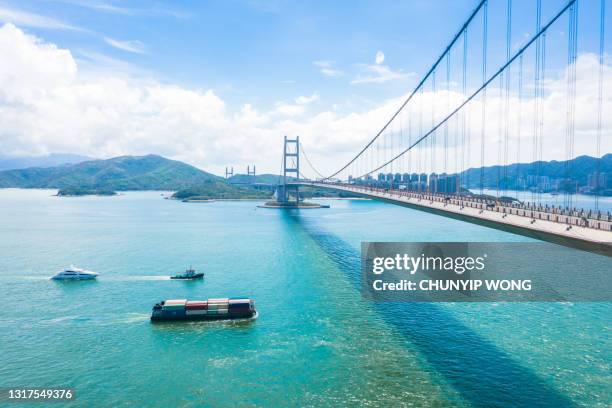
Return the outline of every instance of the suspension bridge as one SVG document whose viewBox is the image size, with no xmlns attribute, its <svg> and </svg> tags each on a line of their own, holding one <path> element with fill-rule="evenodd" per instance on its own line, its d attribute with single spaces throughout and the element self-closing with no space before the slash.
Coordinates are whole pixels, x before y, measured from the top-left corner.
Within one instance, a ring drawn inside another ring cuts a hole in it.
<svg viewBox="0 0 612 408">
<path fill-rule="evenodd" d="M 612 129 L 604 112 L 611 112 L 611 96 L 604 92 L 612 83 L 612 70 L 606 54 L 606 0 L 592 1 L 567 0 L 557 2 L 554 10 L 544 9 L 541 0 L 529 2 L 518 13 L 512 0 L 480 0 L 426 73 L 378 131 L 354 154 L 329 175 L 318 171 L 299 138 L 285 138 L 276 198 L 280 206 L 300 206 L 300 186 L 337 190 L 558 243 L 610 254 L 612 238 L 612 218 L 609 211 L 600 208 L 600 195 L 610 193 L 610 165 L 612 148 L 610 140 Z M 589 194 L 593 201 L 591 208 L 581 208 L 576 201 L 577 193 Z M 562 203 L 552 204 L 543 199 L 546 194 L 562 197 Z M 591 155 L 593 159 L 583 166 L 577 159 L 582 155 Z M 546 163 L 555 163 L 554 176 L 547 172 Z"/>
</svg>

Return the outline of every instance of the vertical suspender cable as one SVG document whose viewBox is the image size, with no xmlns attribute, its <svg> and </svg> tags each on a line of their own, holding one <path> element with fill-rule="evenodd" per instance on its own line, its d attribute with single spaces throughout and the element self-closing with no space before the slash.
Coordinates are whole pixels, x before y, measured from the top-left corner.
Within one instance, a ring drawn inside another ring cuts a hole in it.
<svg viewBox="0 0 612 408">
<path fill-rule="evenodd" d="M 420 92 L 419 103 L 420 107 L 419 114 L 419 137 L 421 137 L 423 133 L 423 102 L 424 94 L 423 87 L 421 87 Z M 422 158 L 423 146 L 419 146 L 418 157 L 417 155 L 418 165 L 417 167 L 418 171 L 418 181 L 417 186 L 419 193 L 421 190 L 420 175 L 422 172 Z"/>
<path fill-rule="evenodd" d="M 517 132 L 517 137 L 516 176 L 516 180 L 517 190 L 525 189 L 523 183 L 526 182 L 522 179 L 521 164 L 521 148 L 522 126 L 522 116 L 523 94 L 523 55 L 521 55 L 519 59 L 518 98 L 518 109 Z M 520 200 L 522 198 L 516 197 Z"/>
<path fill-rule="evenodd" d="M 574 5 L 572 5 L 568 14 L 568 40 L 567 57 L 566 80 L 566 124 L 565 139 L 564 174 L 563 181 L 564 185 L 563 188 L 564 206 L 567 207 L 569 200 L 569 193 L 566 184 L 570 178 L 571 174 L 570 169 L 570 125 L 570 112 L 571 108 L 570 104 L 571 98 L 571 68 L 572 58 L 573 38 L 572 40 L 573 32 L 573 25 L 574 21 L 573 14 Z"/>
<path fill-rule="evenodd" d="M 538 155 L 537 151 L 538 143 L 539 121 L 539 114 L 540 74 L 541 39 L 541 36 L 536 40 L 535 59 L 534 84 L 534 113 L 533 134 L 532 151 L 533 155 L 532 174 L 532 183 L 536 185 L 532 189 L 532 197 L 531 201 L 535 203 L 535 191 L 539 186 L 539 180 L 537 177 L 537 161 Z M 541 20 L 541 0 L 537 0 L 536 25 L 536 32 L 540 32 Z"/>
<path fill-rule="evenodd" d="M 497 164 L 496 196 L 499 200 L 500 194 L 500 184 L 502 172 L 502 154 L 503 146 L 502 133 L 503 135 L 502 129 L 505 120 L 504 118 L 505 108 L 503 103 L 504 97 L 504 78 L 507 71 L 506 72 L 502 72 L 499 78 L 499 108 L 498 123 L 497 146 Z"/>
<path fill-rule="evenodd" d="M 568 14 L 567 45 L 567 57 L 566 80 L 565 95 L 566 101 L 565 124 L 565 158 L 563 178 L 563 206 L 567 207 L 569 203 L 569 193 L 566 184 L 571 175 L 570 170 L 570 131 L 569 133 L 570 125 L 569 121 L 570 113 L 570 102 L 571 98 L 570 95 L 571 91 L 570 87 L 571 77 L 572 51 L 573 43 L 572 36 L 574 33 L 574 5 L 572 5 Z"/>
<path fill-rule="evenodd" d="M 573 34 L 572 38 L 573 42 L 572 55 L 571 76 L 571 105 L 572 109 L 571 118 L 571 129 L 570 127 L 571 135 L 571 158 L 575 157 L 574 156 L 575 126 L 575 106 L 576 84 L 576 74 L 577 52 L 578 26 L 579 4 L 578 0 L 576 0 L 574 7 L 574 11 L 573 15 L 574 19 L 573 28 Z M 577 182 L 576 184 L 576 191 L 577 189 Z"/>
<path fill-rule="evenodd" d="M 401 112 L 399 119 L 400 129 L 399 145 L 400 149 L 399 150 L 401 151 L 404 145 L 404 116 L 405 112 Z M 403 170 L 405 167 L 405 163 L 406 157 L 402 156 L 399 165 L 399 169 L 398 171 L 401 175 L 404 171 Z M 400 180 L 401 182 L 401 177 Z"/>
<path fill-rule="evenodd" d="M 448 114 L 450 110 L 450 49 L 447 55 L 446 74 L 446 114 Z M 445 125 L 444 134 L 444 173 L 448 173 L 448 121 Z M 445 193 L 448 192 L 448 185 L 445 181 Z"/>
<path fill-rule="evenodd" d="M 408 116 L 408 146 L 412 145 L 412 103 L 409 107 Z M 408 171 L 407 171 L 410 175 L 412 172 L 412 152 L 410 151 L 408 155 Z"/>
<path fill-rule="evenodd" d="M 504 135 L 504 172 L 503 177 L 504 185 L 502 186 L 504 191 L 507 189 L 508 179 L 508 155 L 509 147 L 508 149 L 509 139 L 509 108 L 511 69 L 509 66 L 506 73 L 505 94 L 505 105 L 504 120 L 505 124 Z M 506 60 L 510 60 L 511 50 L 512 24 L 512 0 L 507 0 L 507 21 L 506 44 Z"/>
<path fill-rule="evenodd" d="M 480 179 L 480 194 L 483 195 L 484 185 L 484 166 L 485 144 L 486 110 L 486 96 L 487 90 L 485 86 L 482 93 L 481 136 Z M 483 82 L 485 82 L 487 77 L 487 25 L 488 5 L 488 1 L 486 1 L 483 10 L 483 35 L 482 58 L 482 74 Z"/>
<path fill-rule="evenodd" d="M 435 106 L 437 97 L 436 96 L 437 89 L 436 86 L 436 71 L 434 70 L 432 77 L 432 84 L 431 107 L 431 128 L 435 127 L 435 115 L 436 111 Z M 429 141 L 430 149 L 430 157 L 429 170 L 431 170 L 426 172 L 431 175 L 435 170 L 435 149 L 437 132 L 434 132 L 431 137 Z"/>
<path fill-rule="evenodd" d="M 545 31 L 542 36 L 542 48 L 541 50 L 542 54 L 540 90 L 540 113 L 538 149 L 538 179 L 541 180 L 543 179 L 541 172 L 542 170 L 542 156 L 544 132 L 544 110 L 545 88 L 546 47 L 546 38 L 547 34 Z M 542 188 L 538 188 L 538 204 L 541 204 L 542 191 L 545 186 L 543 180 L 542 182 Z"/>
<path fill-rule="evenodd" d="M 600 0 L 600 22 L 599 55 L 598 92 L 598 105 L 597 128 L 596 155 L 597 160 L 596 179 L 595 209 L 599 211 L 599 199 L 600 189 L 605 186 L 600 186 L 601 158 L 601 147 L 602 125 L 603 93 L 603 69 L 604 65 L 605 17 L 605 4 L 606 0 Z"/>
<path fill-rule="evenodd" d="M 469 134 L 466 136 L 466 126 L 467 116 L 469 112 L 469 109 L 462 112 L 462 144 L 464 152 L 462 160 L 462 174 L 465 174 L 465 178 L 462 183 L 469 189 L 469 170 L 468 172 L 470 161 L 470 141 Z M 462 88 L 462 94 L 465 99 L 467 92 L 467 48 L 468 44 L 467 27 L 464 31 L 463 55 Z M 467 150 L 467 155 L 465 154 L 465 150 Z"/>
</svg>

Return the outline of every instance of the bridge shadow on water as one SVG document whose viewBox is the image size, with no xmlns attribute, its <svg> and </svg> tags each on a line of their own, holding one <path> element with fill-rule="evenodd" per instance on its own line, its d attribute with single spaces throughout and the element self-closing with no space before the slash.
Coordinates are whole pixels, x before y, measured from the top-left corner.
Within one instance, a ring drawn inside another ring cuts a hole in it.
<svg viewBox="0 0 612 408">
<path fill-rule="evenodd" d="M 571 407 L 576 405 L 532 371 L 522 365 L 500 348 L 465 325 L 441 306 L 432 302 L 371 302 L 372 307 L 408 341 L 416 347 L 429 364 L 451 384 L 469 404 L 478 407 Z M 303 229 L 344 273 L 355 288 L 360 291 L 360 253 L 339 237 L 324 230 L 295 211 L 286 211 L 285 215 L 286 221 Z"/>
</svg>

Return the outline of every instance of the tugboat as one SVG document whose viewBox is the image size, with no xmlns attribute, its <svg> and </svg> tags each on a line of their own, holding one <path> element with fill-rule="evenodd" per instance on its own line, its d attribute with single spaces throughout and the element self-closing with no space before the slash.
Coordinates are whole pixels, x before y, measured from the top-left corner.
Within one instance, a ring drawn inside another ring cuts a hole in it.
<svg viewBox="0 0 612 408">
<path fill-rule="evenodd" d="M 191 266 L 187 269 L 186 269 L 184 273 L 175 275 L 170 277 L 170 279 L 183 280 L 188 280 L 201 279 L 204 277 L 204 273 L 197 273 Z"/>
</svg>

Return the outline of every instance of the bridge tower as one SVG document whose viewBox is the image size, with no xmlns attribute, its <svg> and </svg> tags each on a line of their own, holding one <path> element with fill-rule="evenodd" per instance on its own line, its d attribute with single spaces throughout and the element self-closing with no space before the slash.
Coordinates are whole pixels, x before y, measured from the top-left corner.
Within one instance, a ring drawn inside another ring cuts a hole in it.
<svg viewBox="0 0 612 408">
<path fill-rule="evenodd" d="M 299 185 L 291 183 L 291 177 L 298 179 L 300 178 L 299 141 L 299 135 L 294 139 L 289 139 L 286 135 L 284 138 L 283 163 L 283 171 L 281 183 L 278 187 L 277 192 L 277 201 L 283 205 L 298 204 L 300 200 L 299 195 Z M 292 194 L 296 201 L 292 201 Z"/>
<path fill-rule="evenodd" d="M 233 176 L 234 172 L 233 171 L 233 166 L 230 168 L 226 166 L 225 171 L 225 178 L 227 179 L 232 176 Z"/>
<path fill-rule="evenodd" d="M 247 176 L 252 176 L 252 179 L 250 179 L 251 183 L 251 184 L 255 184 L 256 180 L 256 168 L 254 164 L 251 172 L 251 169 L 249 164 L 247 167 Z"/>
</svg>

